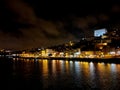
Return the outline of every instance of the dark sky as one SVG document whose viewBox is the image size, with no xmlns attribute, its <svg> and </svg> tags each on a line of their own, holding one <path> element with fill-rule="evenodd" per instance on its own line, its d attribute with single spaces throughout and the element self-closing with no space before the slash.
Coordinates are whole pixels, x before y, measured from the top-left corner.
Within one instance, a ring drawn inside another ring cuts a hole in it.
<svg viewBox="0 0 120 90">
<path fill-rule="evenodd" d="M 70 0 L 72 1 L 66 0 L 63 1 L 59 0 L 54 1 L 50 0 L 1 0 L 0 3 L 0 48 L 17 49 L 23 49 L 39 47 L 43 47 L 64 43 L 69 41 L 69 40 L 73 41 L 77 41 L 78 40 L 85 35 L 86 36 L 91 36 L 94 29 L 104 28 L 106 24 L 111 24 L 120 23 L 120 6 L 119 1 L 115 0 L 111 1 L 107 0 L 108 1 L 102 0 L 94 0 L 96 1 L 88 0 Z"/>
</svg>

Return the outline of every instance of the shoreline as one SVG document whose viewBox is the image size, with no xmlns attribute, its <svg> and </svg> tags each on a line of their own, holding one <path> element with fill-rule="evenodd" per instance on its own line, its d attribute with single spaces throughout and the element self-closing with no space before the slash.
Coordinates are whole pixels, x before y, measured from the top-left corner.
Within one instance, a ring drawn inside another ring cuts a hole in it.
<svg viewBox="0 0 120 90">
<path fill-rule="evenodd" d="M 78 61 L 91 62 L 95 62 L 100 63 L 98 62 L 103 63 L 101 62 L 106 63 L 113 63 L 120 64 L 120 58 L 119 57 L 105 58 L 84 58 L 70 57 L 72 58 L 68 57 L 9 57 L 3 56 L 5 57 L 0 57 L 0 58 L 9 59 L 22 59 L 26 60 L 27 59 L 32 60 L 30 59 L 35 60 L 39 60 L 37 59 L 46 60 L 44 59 L 51 60 L 61 60 L 74 61 Z"/>
<path fill-rule="evenodd" d="M 16 58 L 20 59 L 18 58 L 23 59 L 31 59 L 29 60 L 33 59 L 37 60 L 35 59 L 41 59 L 45 60 L 43 59 L 52 60 L 62 60 L 75 61 L 79 61 L 92 62 L 98 62 L 111 63 L 119 63 L 120 65 L 120 58 L 78 58 L 74 57 L 76 58 L 71 57 L 73 58 L 65 57 L 14 57 L 12 58 Z"/>
</svg>

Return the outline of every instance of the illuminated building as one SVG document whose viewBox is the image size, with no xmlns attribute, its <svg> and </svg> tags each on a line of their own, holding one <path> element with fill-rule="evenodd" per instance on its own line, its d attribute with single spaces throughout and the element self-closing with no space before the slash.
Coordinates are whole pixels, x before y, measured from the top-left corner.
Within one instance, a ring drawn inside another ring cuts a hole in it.
<svg viewBox="0 0 120 90">
<path fill-rule="evenodd" d="M 104 29 L 99 29 L 94 31 L 94 37 L 99 37 L 107 33 L 107 29 L 103 28 Z"/>
</svg>

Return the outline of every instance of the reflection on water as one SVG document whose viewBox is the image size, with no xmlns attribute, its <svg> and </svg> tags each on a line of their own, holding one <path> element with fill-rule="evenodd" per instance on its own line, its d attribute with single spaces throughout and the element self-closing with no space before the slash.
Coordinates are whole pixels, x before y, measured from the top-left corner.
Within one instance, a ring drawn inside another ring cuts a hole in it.
<svg viewBox="0 0 120 90">
<path fill-rule="evenodd" d="M 7 64 L 7 65 L 9 72 L 7 72 L 7 83 L 9 87 L 9 90 L 14 88 L 16 89 L 20 88 L 22 89 L 26 88 L 27 89 L 31 88 L 35 90 L 42 89 L 63 89 L 65 88 L 70 89 L 68 88 L 77 89 L 81 88 L 84 89 L 91 89 L 95 88 L 100 89 L 102 88 L 102 90 L 107 89 L 114 90 L 112 89 L 118 90 L 120 87 L 119 85 L 120 81 L 120 64 L 115 64 L 101 63 L 85 62 L 77 61 L 59 60 L 38 60 L 30 59 L 32 60 L 27 59 L 23 60 L 25 59 L 18 60 L 20 59 L 16 59 L 14 60 L 10 60 L 9 63 L 11 64 Z M 6 63 L 1 64 L 1 68 L 5 68 Z M 14 85 L 18 87 L 17 88 L 15 87 L 14 86 Z M 6 62 L 8 61 L 7 59 Z"/>
</svg>

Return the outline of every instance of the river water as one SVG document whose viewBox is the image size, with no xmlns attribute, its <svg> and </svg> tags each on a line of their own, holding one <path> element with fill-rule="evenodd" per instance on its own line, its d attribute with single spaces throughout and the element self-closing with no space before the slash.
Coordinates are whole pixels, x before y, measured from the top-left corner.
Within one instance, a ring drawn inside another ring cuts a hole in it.
<svg viewBox="0 0 120 90">
<path fill-rule="evenodd" d="M 108 63 L 99 63 L 87 62 L 71 60 L 45 60 L 47 59 L 42 60 L 38 60 L 20 59 L 0 59 L 0 84 L 0 90 L 24 90 L 22 89 L 30 90 L 28 89 L 35 90 L 63 90 L 67 89 L 78 90 L 91 90 L 95 89 L 100 90 L 119 90 L 120 88 L 120 64 Z"/>
</svg>

